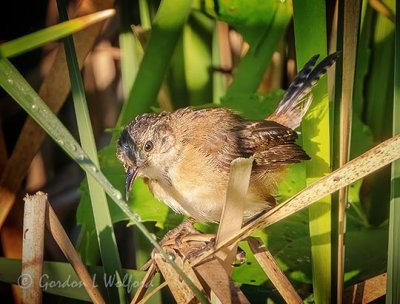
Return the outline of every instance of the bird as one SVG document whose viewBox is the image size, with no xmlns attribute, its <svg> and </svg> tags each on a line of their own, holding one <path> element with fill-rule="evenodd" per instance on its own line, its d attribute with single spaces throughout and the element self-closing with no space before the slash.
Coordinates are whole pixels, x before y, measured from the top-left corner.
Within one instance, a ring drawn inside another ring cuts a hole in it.
<svg viewBox="0 0 400 304">
<path fill-rule="evenodd" d="M 117 143 L 117 157 L 122 163 L 126 173 L 125 192 L 127 201 L 133 180 L 142 178 L 156 198 L 169 206 L 172 210 L 204 223 L 219 222 L 226 199 L 230 165 L 233 160 L 240 157 L 253 157 L 252 170 L 244 207 L 244 218 L 251 218 L 261 212 L 268 211 L 276 205 L 277 184 L 282 180 L 289 165 L 311 159 L 297 142 L 298 135 L 295 130 L 300 124 L 312 101 L 312 88 L 338 58 L 338 53 L 333 53 L 316 65 L 319 55 L 313 56 L 305 65 L 292 82 L 274 112 L 263 120 L 246 120 L 237 113 L 225 107 L 197 109 L 189 107 L 179 109 L 173 112 L 147 113 L 135 117 L 123 130 Z"/>
</svg>

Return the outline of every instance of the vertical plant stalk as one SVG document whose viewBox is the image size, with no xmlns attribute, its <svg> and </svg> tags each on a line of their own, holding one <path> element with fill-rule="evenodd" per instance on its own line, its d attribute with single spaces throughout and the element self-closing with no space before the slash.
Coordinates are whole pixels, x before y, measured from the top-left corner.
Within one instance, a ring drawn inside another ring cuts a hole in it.
<svg viewBox="0 0 400 304">
<path fill-rule="evenodd" d="M 25 202 L 24 209 L 23 232 L 22 265 L 22 270 L 21 275 L 18 279 L 18 284 L 22 289 L 22 303 L 29 303 L 38 304 L 42 302 L 42 292 L 40 284 L 41 283 L 43 267 L 44 243 L 44 229 L 47 197 L 44 193 L 39 193 L 33 197 L 28 195 L 24 198 Z"/>
<path fill-rule="evenodd" d="M 326 77 L 321 79 L 313 90 L 313 102 L 302 123 L 303 141 L 303 146 L 312 159 L 306 162 L 307 186 L 330 172 L 330 131 L 329 102 L 327 94 L 327 82 Z M 331 196 L 326 196 L 309 208 L 309 225 L 311 242 L 312 264 L 312 276 L 315 303 L 330 303 L 331 297 L 331 235 Z M 325 2 L 318 0 L 301 1 L 297 0 L 293 2 L 294 8 L 294 26 L 297 64 L 298 70 L 314 55 L 319 53 L 322 58 L 326 56 L 327 49 L 326 16 Z"/>
<path fill-rule="evenodd" d="M 352 105 L 354 81 L 356 56 L 361 5 L 361 1 L 344 1 L 343 36 L 343 62 L 342 85 L 342 89 L 340 106 L 339 145 L 339 168 L 349 161 L 350 152 L 352 112 Z M 341 303 L 343 295 L 344 263 L 345 245 L 344 240 L 346 228 L 346 210 L 348 195 L 348 188 L 346 187 L 339 190 L 338 198 L 339 202 L 338 207 L 338 220 L 337 263 L 337 303 Z"/>
<path fill-rule="evenodd" d="M 392 163 L 391 174 L 391 200 L 390 205 L 389 228 L 388 260 L 387 271 L 387 284 L 386 303 L 400 303 L 400 242 L 399 238 L 400 232 L 400 161 L 398 160 Z M 395 36 L 395 56 L 394 61 L 395 65 L 394 84 L 393 115 L 393 134 L 400 134 L 400 123 L 399 119 L 400 115 L 400 29 L 396 25 Z M 396 24 L 400 24 L 399 7 L 400 7 L 399 2 L 396 2 Z"/>
<path fill-rule="evenodd" d="M 149 286 L 153 279 L 156 272 L 156 268 L 157 268 L 155 263 L 151 263 L 150 267 L 149 268 L 146 272 L 146 274 L 140 284 L 139 287 L 136 292 L 130 303 L 131 304 L 135 304 L 140 302 L 143 301 Z M 160 289 L 160 285 L 154 290 Z M 167 284 L 165 281 L 163 283 Z"/>
<path fill-rule="evenodd" d="M 105 272 L 107 276 L 111 277 L 116 275 L 118 283 L 120 283 L 118 279 L 122 276 L 122 268 L 117 245 L 110 213 L 105 192 L 101 186 L 93 176 L 87 175 L 88 184 L 92 207 L 93 215 L 102 263 Z M 76 55 L 75 47 L 72 37 L 70 36 L 64 38 L 64 44 L 68 68 L 70 77 L 72 94 L 81 144 L 83 149 L 98 168 L 99 164 L 97 156 L 97 150 L 92 128 L 90 116 L 87 105 L 84 88 Z M 108 289 L 110 303 L 125 303 L 125 291 L 122 284 L 117 284 L 118 286 L 110 286 Z M 63 20 L 68 20 L 67 10 L 64 0 L 57 0 L 57 4 L 60 17 Z"/>
</svg>

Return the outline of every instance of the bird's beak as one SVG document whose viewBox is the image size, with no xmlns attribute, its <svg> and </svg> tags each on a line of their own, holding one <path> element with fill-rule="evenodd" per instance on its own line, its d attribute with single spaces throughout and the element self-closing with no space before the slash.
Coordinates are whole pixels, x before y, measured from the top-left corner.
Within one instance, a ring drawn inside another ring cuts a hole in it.
<svg viewBox="0 0 400 304">
<path fill-rule="evenodd" d="M 126 201 L 128 201 L 129 197 L 130 189 L 131 191 L 131 186 L 137 175 L 138 168 L 136 166 L 134 167 L 129 167 L 127 173 L 126 179 L 125 188 Z"/>
</svg>

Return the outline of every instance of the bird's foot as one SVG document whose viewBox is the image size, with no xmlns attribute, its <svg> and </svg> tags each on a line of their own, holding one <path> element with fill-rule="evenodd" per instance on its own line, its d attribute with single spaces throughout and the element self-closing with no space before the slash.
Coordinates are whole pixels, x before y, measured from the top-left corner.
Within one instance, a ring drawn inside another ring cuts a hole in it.
<svg viewBox="0 0 400 304">
<path fill-rule="evenodd" d="M 183 262 L 189 262 L 189 263 L 194 260 L 205 252 L 211 249 L 215 246 L 215 242 L 216 240 L 215 235 L 204 235 L 204 237 L 206 237 L 201 240 L 201 245 L 196 247 L 191 247 L 191 249 L 187 251 L 183 259 Z"/>
<path fill-rule="evenodd" d="M 167 232 L 160 242 L 160 246 L 168 253 L 175 254 L 175 250 L 181 247 L 184 239 L 189 236 L 194 235 L 200 235 L 200 232 L 194 228 L 195 219 L 190 217 L 184 221 L 176 227 Z M 146 270 L 150 268 L 151 264 L 154 263 L 154 256 L 158 251 L 155 249 L 153 249 L 150 260 L 146 264 L 141 267 L 142 270 Z"/>
<path fill-rule="evenodd" d="M 163 246 L 168 246 L 175 245 L 178 247 L 182 244 L 182 240 L 187 236 L 192 235 L 199 234 L 201 233 L 194 228 L 195 219 L 191 217 L 189 217 L 176 227 L 167 232 L 160 242 L 160 246 L 165 247 Z"/>
<path fill-rule="evenodd" d="M 195 260 L 204 253 L 210 250 L 215 246 L 216 242 L 216 240 L 215 235 L 202 235 L 206 238 L 202 240 L 204 245 L 203 246 L 191 249 L 185 256 L 183 260 L 183 262 L 189 262 L 189 263 Z M 242 265 L 246 262 L 247 258 L 246 253 L 244 250 L 239 247 L 238 246 L 235 261 L 233 261 L 232 265 L 233 267 L 237 267 Z"/>
</svg>

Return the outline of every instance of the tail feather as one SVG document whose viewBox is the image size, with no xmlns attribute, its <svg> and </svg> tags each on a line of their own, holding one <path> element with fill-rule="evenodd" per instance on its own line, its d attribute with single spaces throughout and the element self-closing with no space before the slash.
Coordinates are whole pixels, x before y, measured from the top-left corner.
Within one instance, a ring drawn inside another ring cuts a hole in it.
<svg viewBox="0 0 400 304">
<path fill-rule="evenodd" d="M 305 65 L 295 78 L 289 87 L 286 93 L 280 102 L 275 112 L 266 119 L 275 121 L 292 129 L 297 128 L 300 124 L 303 117 L 311 104 L 312 96 L 310 93 L 313 87 L 317 82 L 326 72 L 329 67 L 335 63 L 340 53 L 336 52 L 326 57 L 314 68 L 314 66 L 319 56 L 319 55 L 313 56 Z"/>
<path fill-rule="evenodd" d="M 318 54 L 312 57 L 305 65 L 303 68 L 297 75 L 287 90 L 284 96 L 280 102 L 276 111 L 276 113 L 287 111 L 290 107 L 293 100 L 298 100 L 298 95 L 304 90 L 304 86 L 307 82 L 308 79 L 314 68 L 315 64 L 318 59 L 320 55 Z"/>
</svg>

